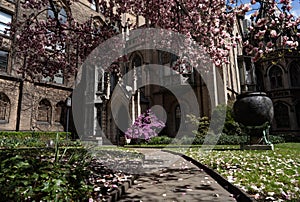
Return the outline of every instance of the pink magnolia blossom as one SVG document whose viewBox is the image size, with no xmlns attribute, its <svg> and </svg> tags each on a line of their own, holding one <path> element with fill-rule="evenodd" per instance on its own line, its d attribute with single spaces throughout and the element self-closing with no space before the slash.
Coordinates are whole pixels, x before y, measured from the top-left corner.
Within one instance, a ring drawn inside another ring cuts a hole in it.
<svg viewBox="0 0 300 202">
<path fill-rule="evenodd" d="M 276 30 L 272 30 L 270 31 L 270 35 L 272 38 L 276 38 L 278 36 Z"/>
<path fill-rule="evenodd" d="M 236 16 L 244 17 L 252 10 L 251 6 L 261 6 L 263 1 L 250 0 L 243 5 L 234 1 L 228 2 L 224 0 L 202 0 L 198 1 L 188 0 L 183 1 L 177 0 L 155 0 L 151 1 L 141 0 L 95 0 L 98 11 L 106 18 L 106 23 L 94 26 L 95 22 L 92 18 L 84 22 L 78 22 L 73 17 L 71 6 L 77 0 L 56 0 L 66 8 L 68 19 L 66 23 L 61 23 L 59 19 L 37 20 L 45 16 L 50 3 L 54 3 L 54 0 L 35 0 L 33 1 L 24 1 L 20 4 L 24 10 L 23 20 L 13 23 L 10 31 L 12 35 L 16 34 L 15 52 L 17 57 L 26 58 L 26 65 L 21 65 L 18 70 L 33 78 L 38 74 L 53 76 L 59 69 L 63 69 L 65 74 L 76 73 L 76 69 L 95 48 L 104 41 L 120 33 L 123 14 L 130 13 L 134 16 L 143 16 L 146 20 L 144 27 L 157 27 L 178 32 L 185 35 L 190 39 L 195 41 L 208 54 L 218 67 L 222 67 L 224 63 L 228 62 L 228 55 L 229 47 L 236 47 L 239 42 L 248 40 L 243 46 L 246 52 L 257 59 L 264 54 L 260 50 L 269 52 L 274 49 L 275 43 L 269 43 L 266 33 L 270 33 L 271 40 L 276 40 L 281 37 L 285 45 L 294 48 L 298 47 L 299 34 L 295 32 L 300 23 L 300 18 L 292 15 L 291 0 L 282 0 L 278 2 L 271 0 L 264 4 L 265 8 L 263 15 L 259 13 L 259 7 L 251 16 L 252 21 L 246 37 L 242 36 L 236 37 L 235 32 Z M 278 13 L 278 8 L 286 8 L 285 12 Z M 120 43 L 120 47 L 111 47 L 111 52 L 123 46 Z M 130 29 L 135 29 L 134 24 L 128 24 Z M 293 34 L 294 38 L 285 39 L 289 35 Z M 115 66 L 113 71 L 121 72 Z M 107 53 L 104 58 L 112 54 Z M 52 54 L 47 50 L 52 49 Z"/>
<path fill-rule="evenodd" d="M 147 141 L 148 141 L 153 137 L 157 136 L 158 134 L 158 130 L 163 128 L 164 126 L 165 128 L 165 124 L 157 118 L 155 114 L 150 110 L 147 110 L 146 112 L 142 114 L 135 120 L 134 124 L 130 127 L 129 127 L 125 133 L 126 138 L 129 139 L 144 139 Z"/>
</svg>

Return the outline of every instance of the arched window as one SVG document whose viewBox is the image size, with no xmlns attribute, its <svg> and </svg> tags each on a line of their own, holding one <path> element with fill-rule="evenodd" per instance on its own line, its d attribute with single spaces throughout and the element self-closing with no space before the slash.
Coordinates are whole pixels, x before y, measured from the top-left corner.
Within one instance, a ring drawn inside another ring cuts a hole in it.
<svg viewBox="0 0 300 202">
<path fill-rule="evenodd" d="M 65 115 L 64 111 L 65 103 L 62 101 L 61 101 L 57 103 L 55 107 L 54 122 L 63 124 L 65 119 L 64 120 L 64 116 L 65 118 L 64 113 Z"/>
<path fill-rule="evenodd" d="M 136 54 L 133 58 L 132 63 L 132 68 L 141 66 L 142 64 L 142 60 L 140 56 Z"/>
<path fill-rule="evenodd" d="M 275 118 L 277 128 L 288 128 L 290 127 L 289 112 L 289 107 L 286 105 L 282 103 L 277 103 L 274 107 L 274 120 Z"/>
<path fill-rule="evenodd" d="M 297 119 L 298 127 L 300 127 L 300 102 L 298 102 L 295 108 L 296 108 L 296 113 Z"/>
<path fill-rule="evenodd" d="M 179 105 L 178 104 L 175 108 L 175 127 L 176 131 L 178 131 L 180 126 L 181 116 L 181 110 Z"/>
<path fill-rule="evenodd" d="M 283 87 L 283 83 L 282 78 L 283 73 L 280 67 L 276 66 L 273 66 L 269 71 L 269 76 L 271 87 L 271 89 L 274 89 Z"/>
<path fill-rule="evenodd" d="M 51 106 L 50 102 L 46 99 L 42 99 L 39 103 L 38 110 L 38 114 L 37 121 L 41 122 L 45 122 L 50 123 L 51 121 Z"/>
<path fill-rule="evenodd" d="M 59 23 L 65 24 L 67 21 L 67 14 L 64 8 L 61 8 L 59 11 L 57 10 L 58 12 L 58 20 L 61 22 Z M 49 5 L 47 16 L 48 17 L 52 19 L 56 18 L 55 17 L 55 15 L 51 7 Z M 56 7 L 55 9 L 56 9 L 60 9 Z"/>
<path fill-rule="evenodd" d="M 289 69 L 291 84 L 292 87 L 300 87 L 300 66 L 298 62 L 295 61 L 290 64 L 290 69 Z"/>
<path fill-rule="evenodd" d="M 10 101 L 6 94 L 2 93 L 0 93 L 0 122 L 7 122 L 9 121 L 10 111 Z"/>
</svg>

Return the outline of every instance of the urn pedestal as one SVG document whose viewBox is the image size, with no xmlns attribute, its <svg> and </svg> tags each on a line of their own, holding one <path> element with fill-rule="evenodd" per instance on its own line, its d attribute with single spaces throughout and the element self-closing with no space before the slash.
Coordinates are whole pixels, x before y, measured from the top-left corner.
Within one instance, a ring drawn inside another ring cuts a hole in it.
<svg viewBox="0 0 300 202">
<path fill-rule="evenodd" d="M 269 127 L 274 115 L 273 104 L 271 98 L 267 97 L 266 93 L 260 92 L 249 92 L 238 95 L 233 107 L 234 117 L 235 121 L 239 123 L 242 127 L 243 131 L 247 134 L 248 139 L 247 141 L 247 145 L 243 146 L 243 149 L 259 149 L 260 146 L 262 150 L 263 149 L 273 149 L 273 145 L 271 143 L 268 138 L 269 134 Z"/>
</svg>

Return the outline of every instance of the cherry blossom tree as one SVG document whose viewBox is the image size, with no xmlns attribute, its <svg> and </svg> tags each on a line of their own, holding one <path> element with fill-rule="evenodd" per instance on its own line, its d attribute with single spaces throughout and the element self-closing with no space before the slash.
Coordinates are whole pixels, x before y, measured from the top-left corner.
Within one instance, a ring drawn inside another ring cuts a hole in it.
<svg viewBox="0 0 300 202">
<path fill-rule="evenodd" d="M 143 139 L 147 141 L 148 141 L 153 137 L 157 136 L 158 134 L 158 130 L 164 128 L 165 126 L 164 122 L 163 122 L 157 118 L 157 117 L 151 110 L 147 110 L 147 111 L 139 116 L 131 127 L 129 127 L 125 133 L 125 137 L 128 139 Z"/>
<path fill-rule="evenodd" d="M 38 75 L 52 78 L 58 71 L 63 71 L 65 78 L 75 74 L 79 66 L 94 48 L 104 41 L 116 34 L 115 28 L 109 23 L 101 23 L 92 18 L 84 22 L 80 22 L 73 17 L 72 5 L 76 0 L 69 1 L 67 0 L 39 0 L 31 1 L 28 0 L 24 1 L 20 1 L 20 13 L 16 21 L 12 23 L 10 31 L 14 41 L 13 51 L 15 58 L 22 58 L 21 66 L 19 64 L 17 71 L 27 78 L 36 79 Z"/>
<path fill-rule="evenodd" d="M 299 37 L 298 27 L 300 22 L 300 18 L 292 14 L 291 0 L 252 0 L 246 3 L 230 0 L 113 0 L 94 0 L 96 11 L 105 17 L 106 21 L 95 26 L 93 18 L 85 22 L 78 22 L 73 18 L 72 5 L 76 0 L 27 0 L 21 1 L 22 13 L 22 20 L 13 23 L 11 31 L 15 43 L 14 50 L 16 56 L 23 58 L 24 62 L 18 70 L 33 78 L 37 74 L 52 76 L 62 68 L 65 75 L 71 75 L 75 73 L 78 67 L 95 47 L 102 42 L 119 33 L 122 28 L 122 15 L 128 12 L 134 16 L 143 16 L 145 20 L 145 27 L 161 28 L 178 32 L 197 42 L 211 58 L 218 67 L 229 62 L 228 56 L 231 49 L 241 43 L 244 48 L 244 53 L 252 56 L 255 61 L 278 48 L 297 49 Z M 234 31 L 235 23 L 251 13 L 251 24 L 247 34 L 239 34 Z M 66 21 L 60 18 L 60 12 L 63 7 L 68 17 Z M 46 19 L 39 16 L 50 10 L 53 14 Z M 138 28 L 133 26 L 129 29 Z"/>
<path fill-rule="evenodd" d="M 292 14 L 291 0 L 254 0 L 244 3 L 240 1 L 228 0 L 213 0 L 209 1 L 205 0 L 129 0 L 113 0 L 109 1 L 105 0 L 98 0 L 97 4 L 99 11 L 102 11 L 104 15 L 112 20 L 119 20 L 122 13 L 130 13 L 136 16 L 143 16 L 146 20 L 146 27 L 158 27 L 171 30 L 182 33 L 194 40 L 205 49 L 214 61 L 217 66 L 221 67 L 223 63 L 228 63 L 228 55 L 231 48 L 237 46 L 238 43 L 243 42 L 243 46 L 246 54 L 253 56 L 255 61 L 272 51 L 278 48 L 283 48 L 296 49 L 298 46 L 299 35 L 298 28 L 300 22 L 300 18 Z M 234 34 L 235 23 L 251 13 L 251 23 L 248 34 Z M 116 8 L 116 12 L 112 12 L 112 8 Z"/>
</svg>

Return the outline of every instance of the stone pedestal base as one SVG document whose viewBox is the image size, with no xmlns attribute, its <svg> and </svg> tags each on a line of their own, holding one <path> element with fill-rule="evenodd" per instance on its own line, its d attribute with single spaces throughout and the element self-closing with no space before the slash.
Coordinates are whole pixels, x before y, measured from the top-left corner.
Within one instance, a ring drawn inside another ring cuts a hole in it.
<svg viewBox="0 0 300 202">
<path fill-rule="evenodd" d="M 272 144 L 270 145 L 242 145 L 240 146 L 241 150 L 274 150 L 274 145 Z"/>
</svg>

